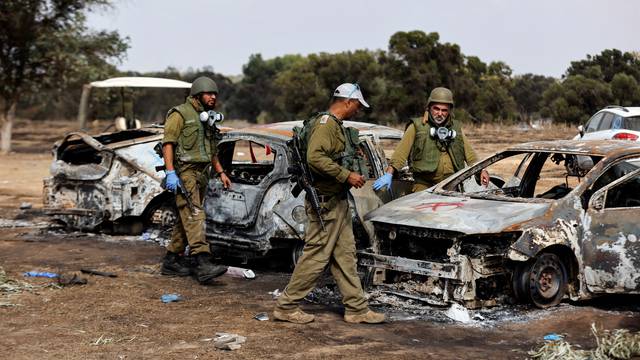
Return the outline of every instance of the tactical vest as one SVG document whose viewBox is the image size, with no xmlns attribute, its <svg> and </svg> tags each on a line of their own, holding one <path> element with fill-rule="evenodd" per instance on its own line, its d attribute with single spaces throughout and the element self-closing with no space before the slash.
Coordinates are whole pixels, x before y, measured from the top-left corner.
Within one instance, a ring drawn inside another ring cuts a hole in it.
<svg viewBox="0 0 640 360">
<path fill-rule="evenodd" d="M 216 152 L 216 140 L 214 131 L 205 129 L 205 125 L 200 120 L 198 114 L 191 103 L 187 100 L 185 103 L 170 109 L 167 115 L 168 116 L 174 112 L 178 112 L 184 120 L 184 126 L 178 138 L 177 147 L 175 151 L 176 157 L 179 161 L 186 163 L 207 163 L 211 161 Z"/>
<path fill-rule="evenodd" d="M 366 174 L 366 164 L 364 160 L 357 151 L 360 143 L 358 129 L 343 126 L 341 122 L 334 116 L 328 112 L 321 112 L 314 115 L 309 119 L 304 121 L 304 127 L 300 135 L 304 137 L 304 144 L 305 158 L 310 135 L 319 120 L 326 116 L 333 118 L 338 124 L 342 132 L 345 139 L 345 147 L 343 151 L 339 153 L 336 153 L 331 156 L 332 160 L 338 163 L 343 167 L 351 171 L 357 172 L 361 174 Z"/>
<path fill-rule="evenodd" d="M 441 151 L 437 144 L 438 140 L 430 135 L 430 130 L 431 126 L 429 122 L 423 123 L 423 118 L 415 118 L 412 121 L 416 131 L 416 135 L 411 152 L 411 168 L 412 172 L 435 172 L 438 166 L 441 154 Z M 457 135 L 447 147 L 447 151 L 452 161 L 455 172 L 463 168 L 465 159 L 464 145 L 460 123 L 450 118 L 449 121 L 451 125 L 450 129 L 455 130 Z"/>
</svg>

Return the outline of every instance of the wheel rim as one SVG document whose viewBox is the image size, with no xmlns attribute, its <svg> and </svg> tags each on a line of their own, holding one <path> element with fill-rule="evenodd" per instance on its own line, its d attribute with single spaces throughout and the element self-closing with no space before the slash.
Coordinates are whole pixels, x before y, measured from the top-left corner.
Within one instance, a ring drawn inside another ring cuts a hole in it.
<svg viewBox="0 0 640 360">
<path fill-rule="evenodd" d="M 165 228 L 170 227 L 174 225 L 177 219 L 177 215 L 175 211 L 176 210 L 169 206 L 163 206 L 154 211 L 151 217 L 151 223 L 156 226 Z"/>
<path fill-rule="evenodd" d="M 559 289 L 561 280 L 560 279 L 560 275 L 557 268 L 552 267 L 547 267 L 541 271 L 537 278 L 537 285 L 539 292 L 542 297 L 546 299 L 550 299 L 554 297 L 557 293 Z"/>
<path fill-rule="evenodd" d="M 547 253 L 539 256 L 528 273 L 529 285 L 529 296 L 532 303 L 539 307 L 547 307 L 557 305 L 565 294 L 567 282 L 567 273 L 565 267 L 559 258 L 555 254 Z"/>
</svg>

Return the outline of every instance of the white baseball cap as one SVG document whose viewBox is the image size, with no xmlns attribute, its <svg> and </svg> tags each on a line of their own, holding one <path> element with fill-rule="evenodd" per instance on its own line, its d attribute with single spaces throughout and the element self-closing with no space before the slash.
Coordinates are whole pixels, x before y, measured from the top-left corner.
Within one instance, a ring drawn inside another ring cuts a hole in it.
<svg viewBox="0 0 640 360">
<path fill-rule="evenodd" d="M 369 108 L 369 104 L 365 101 L 362 93 L 358 84 L 348 83 L 344 83 L 337 87 L 333 94 L 334 97 L 339 97 L 351 99 L 357 99 L 364 107 Z"/>
</svg>

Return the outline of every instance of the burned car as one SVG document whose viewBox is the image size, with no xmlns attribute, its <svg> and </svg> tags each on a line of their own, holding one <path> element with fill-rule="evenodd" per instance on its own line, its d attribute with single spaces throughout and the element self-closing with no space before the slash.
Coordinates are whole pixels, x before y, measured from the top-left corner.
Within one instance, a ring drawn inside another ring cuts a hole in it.
<svg viewBox="0 0 640 360">
<path fill-rule="evenodd" d="M 43 199 L 45 212 L 70 229 L 86 231 L 100 231 L 124 233 L 139 233 L 148 225 L 171 226 L 176 219 L 175 204 L 172 194 L 164 191 L 160 185 L 164 173 L 154 168 L 165 163 L 153 149 L 163 136 L 163 130 L 160 126 L 102 134 L 93 136 L 85 132 L 71 132 L 53 146 L 53 161 L 50 168 L 51 177 L 44 179 Z"/>
<path fill-rule="evenodd" d="M 360 264 L 376 270 L 376 283 L 393 288 L 394 293 L 440 305 L 457 302 L 471 308 L 494 305 L 514 299 L 541 307 L 555 306 L 566 296 L 572 300 L 588 299 L 597 295 L 611 293 L 640 293 L 640 145 L 623 141 L 566 141 L 528 143 L 509 148 L 451 176 L 431 189 L 393 201 L 370 213 L 364 218 L 373 223 L 376 235 L 371 250 L 360 252 Z M 494 177 L 488 186 L 479 186 L 479 173 L 485 167 Z"/>
<path fill-rule="evenodd" d="M 296 198 L 291 193 L 293 187 L 288 170 L 292 157 L 285 143 L 292 138 L 293 126 L 302 126 L 302 121 L 292 121 L 251 127 L 227 132 L 218 145 L 218 158 L 233 183 L 231 189 L 224 189 L 219 181 L 210 181 L 205 199 L 206 225 L 206 235 L 215 252 L 230 257 L 237 257 L 245 260 L 265 256 L 268 252 L 281 250 L 290 255 L 294 264 L 301 252 L 307 218 L 304 208 L 304 191 Z M 384 149 L 394 149 L 402 135 L 402 131 L 379 125 L 345 121 L 345 126 L 358 128 L 360 132 L 361 149 L 367 164 L 368 173 L 364 175 L 368 183 L 361 189 L 351 189 L 351 206 L 353 214 L 354 231 L 359 247 L 366 247 L 373 232 L 371 225 L 363 221 L 362 217 L 371 210 L 390 200 L 391 196 L 387 193 L 376 194 L 371 187 L 374 180 L 382 174 L 387 165 Z M 408 189 L 408 182 L 400 180 L 395 184 L 397 189 Z M 395 196 L 403 195 L 403 191 L 396 191 Z M 398 182 L 406 184 L 403 188 Z"/>
<path fill-rule="evenodd" d="M 122 112 L 116 117 L 113 125 L 118 131 L 92 135 L 84 131 L 71 132 L 52 146 L 53 159 L 50 169 L 51 176 L 44 179 L 43 200 L 45 213 L 68 228 L 84 231 L 99 231 L 132 234 L 137 234 L 147 227 L 156 226 L 165 230 L 174 224 L 177 214 L 173 195 L 161 189 L 160 183 L 164 177 L 164 172 L 156 170 L 156 166 L 163 166 L 164 162 L 154 150 L 154 146 L 163 139 L 163 126 L 149 126 L 141 128 L 141 123 L 133 113 L 133 98 L 125 99 L 125 89 L 140 88 L 174 89 L 181 93 L 191 87 L 190 83 L 172 79 L 145 77 L 117 77 L 84 84 L 78 111 L 78 124 L 81 129 L 86 126 L 92 89 L 119 89 L 121 94 Z M 126 104 L 131 104 L 128 112 Z"/>
</svg>

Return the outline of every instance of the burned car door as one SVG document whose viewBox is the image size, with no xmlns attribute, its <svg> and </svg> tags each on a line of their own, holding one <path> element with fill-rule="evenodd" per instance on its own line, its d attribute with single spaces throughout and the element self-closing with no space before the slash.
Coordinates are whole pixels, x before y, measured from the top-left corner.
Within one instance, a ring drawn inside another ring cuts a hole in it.
<svg viewBox="0 0 640 360">
<path fill-rule="evenodd" d="M 249 227 L 255 223 L 260 207 L 269 187 L 275 181 L 285 176 L 279 172 L 274 172 L 274 169 L 283 167 L 283 152 L 269 144 L 264 144 L 255 140 L 238 139 L 240 140 L 224 142 L 219 145 L 219 158 L 231 181 L 232 185 L 230 189 L 224 189 L 220 181 L 215 181 L 208 191 L 206 202 L 210 220 L 222 224 L 244 227 Z"/>
<path fill-rule="evenodd" d="M 640 158 L 625 160 L 613 165 L 600 176 L 593 186 L 596 190 L 591 197 L 587 214 L 587 230 L 584 235 L 583 244 L 583 253 L 585 272 L 585 280 L 590 291 L 611 293 L 628 292 L 636 293 L 640 292 L 640 233 L 640 225 L 637 220 L 640 216 Z"/>
</svg>

